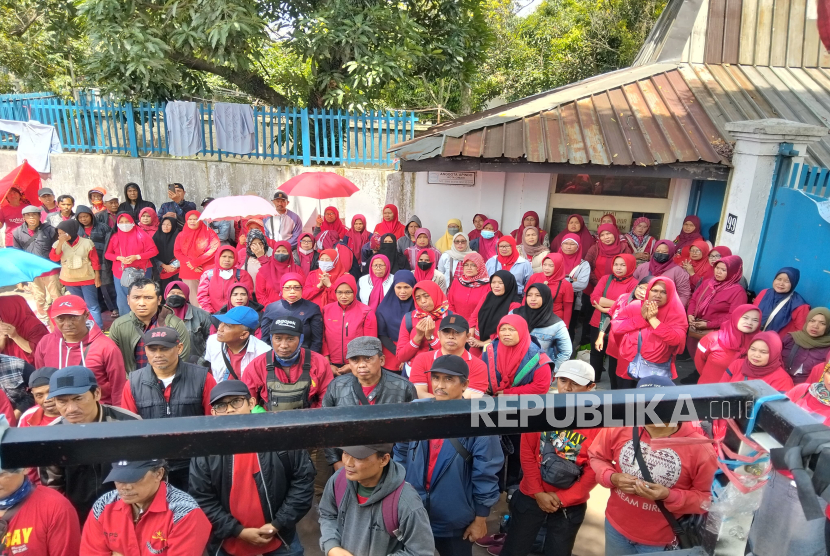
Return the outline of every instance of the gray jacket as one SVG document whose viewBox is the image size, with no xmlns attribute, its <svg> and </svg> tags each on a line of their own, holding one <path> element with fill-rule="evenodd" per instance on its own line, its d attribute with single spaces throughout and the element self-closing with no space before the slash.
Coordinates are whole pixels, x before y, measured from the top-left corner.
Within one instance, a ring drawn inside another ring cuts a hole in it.
<svg viewBox="0 0 830 556">
<path fill-rule="evenodd" d="M 12 231 L 13 243 L 10 247 L 14 247 L 49 260 L 49 255 L 53 245 L 57 238 L 57 233 L 55 229 L 47 223 L 41 223 L 31 237 L 28 232 L 28 227 L 25 223 Z"/>
<path fill-rule="evenodd" d="M 382 370 L 380 381 L 368 397 L 369 401 L 374 401 L 374 404 L 382 404 L 405 403 L 410 402 L 418 398 L 414 385 L 406 379 L 389 371 Z M 329 383 L 326 393 L 322 401 L 322 407 L 356 406 L 361 405 L 355 390 L 362 388 L 354 374 L 349 373 L 337 377 Z M 325 448 L 326 461 L 332 465 L 342 459 L 342 451 L 337 448 Z"/>
<path fill-rule="evenodd" d="M 211 323 L 209 312 L 189 304 L 183 321 L 185 325 L 190 333 L 191 348 L 190 355 L 199 358 L 204 359 L 206 350 L 206 345 L 207 339 L 210 335 Z"/>
<path fill-rule="evenodd" d="M 364 556 L 433 556 L 435 547 L 428 515 L 415 489 L 407 483 L 403 487 L 398 505 L 399 527 L 400 534 L 398 538 L 392 537 L 386 532 L 382 514 L 382 500 L 396 490 L 405 479 L 405 467 L 391 460 L 373 493 L 364 504 L 359 504 L 357 498 L 357 482 L 349 481 L 339 509 L 336 504 L 334 486 L 337 475 L 342 469 L 335 473 L 328 481 L 319 504 L 320 546 L 325 555 L 333 548 L 340 547 L 355 555 Z"/>
</svg>

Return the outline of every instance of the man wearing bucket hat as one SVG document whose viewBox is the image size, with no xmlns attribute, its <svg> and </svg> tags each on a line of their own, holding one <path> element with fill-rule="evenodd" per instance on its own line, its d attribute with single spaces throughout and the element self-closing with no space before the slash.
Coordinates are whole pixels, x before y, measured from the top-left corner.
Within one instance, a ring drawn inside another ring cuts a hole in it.
<svg viewBox="0 0 830 556">
<path fill-rule="evenodd" d="M 139 461 L 120 461 L 113 464 L 104 482 L 115 484 L 115 489 L 101 496 L 95 503 L 83 529 L 80 553 L 86 556 L 109 556 L 113 554 L 166 554 L 203 555 L 210 534 L 211 526 L 204 513 L 190 495 L 170 485 L 164 480 L 166 472 L 164 460 L 155 459 Z"/>
</svg>

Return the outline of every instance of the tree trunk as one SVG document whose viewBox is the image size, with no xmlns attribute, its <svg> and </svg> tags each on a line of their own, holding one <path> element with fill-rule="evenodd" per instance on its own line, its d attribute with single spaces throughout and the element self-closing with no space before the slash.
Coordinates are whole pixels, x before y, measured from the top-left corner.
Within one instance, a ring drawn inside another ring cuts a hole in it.
<svg viewBox="0 0 830 556">
<path fill-rule="evenodd" d="M 459 115 L 464 116 L 468 115 L 472 113 L 472 109 L 471 86 L 466 83 L 461 83 L 460 106 Z"/>
</svg>

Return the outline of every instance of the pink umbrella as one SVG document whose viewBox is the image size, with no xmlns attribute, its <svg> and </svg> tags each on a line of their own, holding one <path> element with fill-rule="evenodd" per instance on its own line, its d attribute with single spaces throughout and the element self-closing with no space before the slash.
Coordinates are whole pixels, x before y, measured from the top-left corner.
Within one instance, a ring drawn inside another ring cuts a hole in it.
<svg viewBox="0 0 830 556">
<path fill-rule="evenodd" d="M 257 218 L 264 218 L 278 214 L 273 204 L 260 197 L 252 195 L 236 196 L 222 197 L 210 202 L 198 219 L 211 221 L 224 220 L 238 221 L 242 219 Z"/>
<path fill-rule="evenodd" d="M 344 177 L 332 172 L 306 172 L 293 177 L 278 188 L 289 195 L 318 199 L 318 200 L 331 198 L 348 197 L 359 191 L 358 187 Z"/>
</svg>

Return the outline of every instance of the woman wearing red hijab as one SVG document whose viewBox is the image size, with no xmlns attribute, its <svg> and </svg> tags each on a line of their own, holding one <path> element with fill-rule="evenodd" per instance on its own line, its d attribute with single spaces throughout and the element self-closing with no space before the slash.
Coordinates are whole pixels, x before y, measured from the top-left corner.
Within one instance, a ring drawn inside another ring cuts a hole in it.
<svg viewBox="0 0 830 556">
<path fill-rule="evenodd" d="M 346 231 L 344 236 L 346 240 L 346 246 L 350 249 L 357 260 L 360 260 L 361 252 L 364 245 L 368 243 L 372 234 L 367 230 L 365 215 L 357 214 L 351 219 L 351 228 Z"/>
<path fill-rule="evenodd" d="M 523 239 L 523 235 L 525 227 L 534 227 L 539 228 L 539 245 L 543 245 L 549 248 L 549 237 L 545 231 L 541 228 L 538 213 L 534 211 L 528 211 L 523 215 L 521 225 L 516 229 L 512 231 L 510 235 L 515 239 L 517 243 L 521 243 Z"/>
<path fill-rule="evenodd" d="M 466 254 L 462 262 L 462 272 L 458 279 L 453 281 L 448 293 L 449 308 L 451 312 L 463 316 L 469 323 L 473 317 L 476 309 L 490 291 L 490 283 L 484 260 L 478 252 Z"/>
<path fill-rule="evenodd" d="M 246 271 L 236 267 L 236 252 L 232 246 L 226 245 L 221 247 L 215 252 L 214 267 L 205 271 L 200 278 L 197 295 L 201 308 L 210 313 L 217 313 L 227 301 L 228 286 L 238 283 L 246 286 L 249 292 L 254 290 L 254 283 L 250 274 Z"/>
<path fill-rule="evenodd" d="M 767 331 L 758 333 L 753 339 L 746 353 L 729 365 L 720 382 L 740 382 L 746 380 L 762 380 L 780 392 L 786 392 L 794 387 L 792 379 L 785 369 L 781 358 L 782 344 L 780 336 L 776 332 Z"/>
<path fill-rule="evenodd" d="M 315 229 L 316 236 L 315 237 L 318 249 L 322 249 L 331 248 L 344 238 L 348 230 L 340 219 L 339 213 L 335 207 L 330 206 L 325 209 L 323 216 L 318 216 L 316 221 L 317 225 Z"/>
<path fill-rule="evenodd" d="M 627 294 L 634 290 L 638 283 L 632 276 L 636 266 L 636 260 L 632 254 L 624 254 L 616 257 L 613 261 L 611 274 L 602 276 L 591 294 L 590 298 L 594 311 L 589 324 L 591 328 L 591 343 L 590 362 L 595 372 L 595 382 L 600 381 L 604 368 L 605 344 L 598 350 L 597 343 L 601 322 L 610 319 L 609 314 L 611 308 L 621 295 Z M 611 377 L 612 388 L 615 388 L 616 377 Z"/>
<path fill-rule="evenodd" d="M 347 273 L 341 276 L 333 285 L 333 289 L 336 301 L 328 304 L 322 310 L 324 329 L 322 355 L 326 357 L 335 377 L 352 371 L 346 356 L 348 343 L 354 338 L 364 336 L 377 337 L 378 331 L 375 311 L 365 304 L 360 302 L 357 297 L 357 287 L 353 276 Z"/>
<path fill-rule="evenodd" d="M 152 277 L 152 258 L 158 254 L 158 249 L 153 241 L 152 237 L 136 227 L 133 217 L 128 213 L 119 213 L 117 217 L 117 230 L 110 237 L 104 256 L 108 260 L 113 262 L 112 269 L 117 297 L 118 310 L 121 316 L 128 314 L 130 310 L 127 300 L 128 293 L 127 288 L 121 286 L 120 282 L 124 269 L 130 267 L 142 270 L 147 278 Z M 178 259 L 178 255 L 174 245 L 174 252 Z M 195 301 L 195 292 L 191 296 Z M 181 232 L 176 241 L 181 237 Z"/>
<path fill-rule="evenodd" d="M 174 246 L 174 252 L 181 265 L 179 273 L 180 279 L 186 283 L 191 291 L 190 303 L 198 308 L 199 304 L 196 294 L 199 280 L 204 271 L 213 267 L 213 260 L 221 242 L 215 232 L 203 222 L 199 220 L 200 213 L 194 209 L 185 215 L 185 225 L 177 237 Z"/>
<path fill-rule="evenodd" d="M 589 283 L 593 287 L 595 287 L 600 277 L 610 273 L 613 261 L 618 255 L 625 254 L 631 254 L 631 250 L 627 243 L 623 243 L 620 238 L 619 231 L 614 224 L 601 224 L 598 228 L 598 234 L 597 241 L 588 250 L 585 256 L 585 260 L 590 264 L 592 270 Z"/>
<path fill-rule="evenodd" d="M 655 244 L 651 259 L 648 263 L 640 265 L 634 274 L 634 278 L 640 280 L 648 276 L 665 276 L 673 281 L 677 290 L 678 295 L 685 306 L 687 305 L 691 296 L 691 289 L 688 272 L 679 266 L 674 258 L 677 249 L 673 242 L 669 240 L 660 240 Z"/>
<path fill-rule="evenodd" d="M 388 291 L 393 286 L 394 278 L 390 271 L 391 267 L 389 260 L 385 255 L 379 254 L 372 257 L 369 266 L 369 273 L 361 277 L 358 283 L 359 298 L 361 302 L 369 306 L 372 311 L 376 309 Z"/>
<path fill-rule="evenodd" d="M 532 266 L 528 260 L 521 256 L 515 239 L 511 236 L 503 236 L 498 241 L 498 250 L 497 254 L 486 261 L 486 267 L 490 277 L 500 270 L 506 270 L 512 273 L 516 279 L 519 296 L 523 295 L 524 288 L 528 280 L 533 273 Z"/>
<path fill-rule="evenodd" d="M 588 298 L 593 288 L 589 285 L 591 270 L 589 263 L 583 259 L 584 250 L 580 236 L 572 233 L 567 233 L 558 248 L 563 258 L 566 275 L 574 290 L 574 306 L 571 320 L 567 323 L 572 340 L 575 338 L 575 331 L 580 319 L 583 324 L 583 336 L 577 344 L 582 345 L 590 341 L 588 321 L 591 315 L 591 306 Z M 591 238 L 589 246 L 593 244 L 593 236 Z"/>
<path fill-rule="evenodd" d="M 746 290 L 739 284 L 742 276 L 742 259 L 737 256 L 730 256 L 722 259 L 716 263 L 713 276 L 698 288 L 692 296 L 687 309 L 689 327 L 689 336 L 686 343 L 688 353 L 693 356 L 697 348 L 698 341 L 710 331 L 719 329 L 723 323 L 729 319 L 729 315 L 739 306 L 747 303 Z"/>
<path fill-rule="evenodd" d="M 34 364 L 34 352 L 41 339 L 49 333 L 48 329 L 35 315 L 23 297 L 16 295 L 3 296 L 0 306 L 0 353 L 22 359 L 30 363 Z"/>
<path fill-rule="evenodd" d="M 322 309 L 328 304 L 337 301 L 334 292 L 333 285 L 345 272 L 340 257 L 340 253 L 335 249 L 327 249 L 322 251 L 318 262 L 319 268 L 311 272 L 308 276 L 305 281 L 303 292 L 303 298 L 316 304 Z"/>
<path fill-rule="evenodd" d="M 683 248 L 690 245 L 695 241 L 704 239 L 700 231 L 701 229 L 701 222 L 699 217 L 693 215 L 689 215 L 684 219 L 681 232 L 675 239 L 674 242 L 677 248 L 677 252 L 681 253 Z"/>
<path fill-rule="evenodd" d="M 535 283 L 542 283 L 548 286 L 551 290 L 553 298 L 553 312 L 563 320 L 567 326 L 571 319 L 574 302 L 574 287 L 567 278 L 564 256 L 559 252 L 547 254 L 542 264 L 542 271 L 531 276 L 526 284 L 526 288 Z"/>
<path fill-rule="evenodd" d="M 490 382 L 489 395 L 545 394 L 549 391 L 551 382 L 551 361 L 544 351 L 532 341 L 526 320 L 521 315 L 509 314 L 499 320 L 497 338 L 486 349 L 482 357 L 488 368 L 488 378 Z"/>
<path fill-rule="evenodd" d="M 656 277 L 649 283 L 644 301 L 633 301 L 625 307 L 613 321 L 611 334 L 615 335 L 620 355 L 617 366 L 618 386 L 625 388 L 635 388 L 638 380 L 650 374 L 658 374 L 676 379 L 675 356 L 683 351 L 688 325 L 685 310 L 672 281 L 664 277 Z"/>
<path fill-rule="evenodd" d="M 396 359 L 402 363 L 408 363 L 420 352 L 440 349 L 440 342 L 437 329 L 441 319 L 448 313 L 448 302 L 441 288 L 434 282 L 430 280 L 424 280 L 416 283 L 413 290 L 413 296 L 415 303 L 415 309 L 410 313 L 409 324 L 406 317 L 402 318 L 396 349 Z"/>
<path fill-rule="evenodd" d="M 690 285 L 693 292 L 705 281 L 713 276 L 713 265 L 710 264 L 708 256 L 710 251 L 709 245 L 703 239 L 694 241 L 690 246 L 684 247 L 679 259 L 675 262 L 689 274 Z"/>
<path fill-rule="evenodd" d="M 384 207 L 382 213 L 382 221 L 374 227 L 374 233 L 381 236 L 387 233 L 392 233 L 399 239 L 405 235 L 406 231 L 405 227 L 399 220 L 398 208 L 393 204 L 389 204 Z"/>
<path fill-rule="evenodd" d="M 567 234 L 575 234 L 580 238 L 578 242 L 585 254 L 590 246 L 594 244 L 595 238 L 587 228 L 581 215 L 577 214 L 573 214 L 568 217 L 567 227 L 556 236 L 551 244 L 555 248 L 559 247 Z"/>
<path fill-rule="evenodd" d="M 430 280 L 434 282 L 441 288 L 442 292 L 446 292 L 447 288 L 447 279 L 441 272 L 436 270 L 436 263 L 438 259 L 436 256 L 436 251 L 430 247 L 426 247 L 419 251 L 413 271 L 415 278 L 418 282 L 426 280 Z"/>
<path fill-rule="evenodd" d="M 472 231 L 468 233 L 468 240 L 471 241 L 481 238 L 481 231 L 483 228 L 484 222 L 489 219 L 484 215 L 478 213 L 474 215 L 473 222 L 474 227 Z"/>
<path fill-rule="evenodd" d="M 149 207 L 146 207 L 139 212 L 138 223 L 139 228 L 151 236 L 155 234 L 159 226 L 159 219 L 155 210 Z"/>
<path fill-rule="evenodd" d="M 251 247 L 260 265 L 256 283 L 256 295 L 258 302 L 266 306 L 280 299 L 282 294 L 279 288 L 283 276 L 289 273 L 297 273 L 306 276 L 295 263 L 291 253 L 291 247 L 288 241 L 274 242 L 273 256 L 266 255 L 258 245 Z"/>
<path fill-rule="evenodd" d="M 719 382 L 728 366 L 746 351 L 760 328 L 761 315 L 757 308 L 750 304 L 745 304 L 737 307 L 730 315 L 728 321 L 724 322 L 719 330 L 711 331 L 701 339 L 694 355 L 695 366 L 700 376 L 697 384 L 702 384 Z"/>
</svg>

